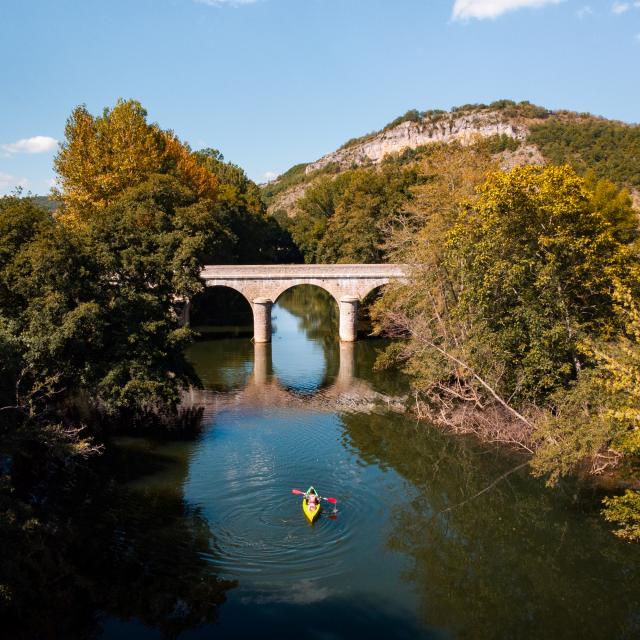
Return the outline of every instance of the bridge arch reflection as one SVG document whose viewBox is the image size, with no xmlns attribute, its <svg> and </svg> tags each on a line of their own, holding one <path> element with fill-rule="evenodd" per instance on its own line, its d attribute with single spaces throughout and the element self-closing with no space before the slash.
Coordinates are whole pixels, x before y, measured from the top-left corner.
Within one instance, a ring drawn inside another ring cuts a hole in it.
<svg viewBox="0 0 640 640">
<path fill-rule="evenodd" d="M 221 411 L 237 409 L 250 410 L 280 409 L 337 410 L 353 412 L 370 412 L 379 407 L 400 411 L 404 411 L 405 398 L 390 396 L 377 392 L 368 382 L 356 376 L 356 352 L 357 346 L 353 343 L 340 343 L 340 362 L 337 374 L 333 380 L 312 393 L 300 393 L 283 385 L 274 373 L 271 343 L 256 343 L 254 345 L 254 359 L 253 370 L 244 388 L 238 390 L 222 392 L 209 390 L 190 389 L 183 399 L 183 405 L 195 407 L 204 407 L 206 413 L 217 413 Z"/>
</svg>

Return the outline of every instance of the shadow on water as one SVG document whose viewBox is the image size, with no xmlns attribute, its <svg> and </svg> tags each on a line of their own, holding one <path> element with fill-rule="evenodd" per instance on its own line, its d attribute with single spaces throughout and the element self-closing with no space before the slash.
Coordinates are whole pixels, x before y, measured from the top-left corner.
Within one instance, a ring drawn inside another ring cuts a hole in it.
<svg viewBox="0 0 640 640">
<path fill-rule="evenodd" d="M 48 514 L 48 527 L 34 525 L 13 538 L 4 539 L 0 583 L 10 586 L 9 598 L 0 609 L 3 638 L 92 638 L 102 636 L 105 626 L 121 625 L 120 639 L 142 637 L 136 632 L 127 632 L 128 624 L 154 632 L 154 637 L 175 638 L 188 630 L 214 623 L 228 590 L 234 587 L 234 582 L 218 578 L 207 558 L 211 557 L 214 541 L 207 523 L 198 510 L 186 504 L 180 492 L 181 482 L 171 487 L 137 489 L 128 483 L 169 470 L 183 480 L 186 467 L 175 469 L 175 457 L 155 454 L 152 448 L 135 446 L 122 450 L 114 450 L 100 460 L 98 466 L 73 480 L 74 486 L 65 487 L 68 506 L 63 499 L 56 507 L 56 515 Z"/>
<path fill-rule="evenodd" d="M 453 636 L 435 629 L 431 630 L 418 623 L 404 610 L 387 606 L 379 601 L 362 597 L 357 599 L 341 598 L 328 598 L 314 608 L 313 602 L 302 602 L 295 604 L 266 601 L 253 602 L 250 615 L 246 615 L 248 602 L 241 603 L 238 607 L 231 603 L 224 608 L 224 616 L 233 617 L 236 621 L 232 629 L 224 634 L 226 640 L 235 640 L 264 637 L 276 639 L 317 640 L 323 638 L 335 640 L 356 640 L 361 638 L 369 640 L 432 640 L 445 640 Z M 193 638 L 206 637 L 193 634 Z"/>
<path fill-rule="evenodd" d="M 580 495 L 580 487 L 566 485 L 555 492 L 545 489 L 524 471 L 512 475 L 478 498 L 464 502 L 521 462 L 480 446 L 472 440 L 451 437 L 423 424 L 405 430 L 399 439 L 396 426 L 381 416 L 344 415 L 346 445 L 355 448 L 368 463 L 394 469 L 410 483 L 412 498 L 393 507 L 390 517 L 391 527 L 387 547 L 411 558 L 411 567 L 403 577 L 417 589 L 422 619 L 427 623 L 452 630 L 456 637 L 483 640 L 494 638 L 594 638 L 640 638 L 640 550 L 610 536 L 593 507 L 593 495 Z"/>
</svg>

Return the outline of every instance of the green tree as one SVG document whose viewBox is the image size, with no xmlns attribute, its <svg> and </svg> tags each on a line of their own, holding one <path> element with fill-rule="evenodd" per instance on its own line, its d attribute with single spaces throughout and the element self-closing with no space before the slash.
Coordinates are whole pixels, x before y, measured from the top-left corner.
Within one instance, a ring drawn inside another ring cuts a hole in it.
<svg viewBox="0 0 640 640">
<path fill-rule="evenodd" d="M 588 334 L 610 332 L 614 320 L 612 286 L 615 278 L 625 278 L 625 263 L 630 256 L 625 246 L 616 239 L 607 209 L 597 207 L 583 180 L 567 167 L 520 167 L 509 172 L 492 174 L 481 189 L 478 201 L 464 212 L 449 236 L 450 266 L 459 270 L 464 285 L 456 310 L 470 323 L 479 317 L 489 332 L 487 337 L 498 360 L 512 363 L 504 372 L 502 382 L 505 392 L 518 403 L 525 401 L 540 402 L 552 391 L 572 380 L 585 362 L 579 344 Z"/>
<path fill-rule="evenodd" d="M 582 373 L 569 389 L 559 391 L 555 396 L 556 410 L 539 421 L 535 435 L 539 443 L 533 462 L 533 469 L 540 475 L 547 475 L 550 484 L 554 484 L 561 476 L 570 474 L 581 468 L 587 468 L 593 475 L 618 466 L 618 476 L 633 485 L 640 462 L 640 307 L 638 300 L 640 293 L 640 271 L 636 264 L 630 286 L 615 282 L 614 298 L 623 331 L 612 340 L 589 340 L 584 347 L 592 356 L 596 365 L 592 370 Z M 604 514 L 608 521 L 617 524 L 616 534 L 630 540 L 640 540 L 640 492 L 628 490 L 625 494 L 606 498 Z"/>
<path fill-rule="evenodd" d="M 292 227 L 293 237 L 303 253 L 307 262 L 330 263 L 336 262 L 355 263 L 380 262 L 384 258 L 383 246 L 388 226 L 396 215 L 407 203 L 411 196 L 410 187 L 416 182 L 416 173 L 411 169 L 390 163 L 378 168 L 363 168 L 346 171 L 335 177 L 324 176 L 309 188 L 297 206 L 298 212 Z"/>
<path fill-rule="evenodd" d="M 567 167 L 520 167 L 511 171 L 491 173 L 474 198 L 449 214 L 431 214 L 416 218 L 392 238 L 398 254 L 417 264 L 411 284 L 389 288 L 378 309 L 379 328 L 410 337 L 409 342 L 397 344 L 390 356 L 402 358 L 425 402 L 444 409 L 440 416 L 461 416 L 459 406 L 499 409 L 498 415 L 482 421 L 494 424 L 512 418 L 525 440 L 534 423 L 522 413 L 535 406 L 548 406 L 551 394 L 566 387 L 592 360 L 582 346 L 587 336 L 610 335 L 618 325 L 612 293 L 616 279 L 627 281 L 630 261 L 636 260 L 632 244 L 625 244 L 616 237 L 622 232 L 618 205 L 603 206 L 607 199 L 589 189 L 587 183 Z M 486 165 L 478 158 L 476 180 Z M 464 169 L 453 166 L 454 175 L 460 177 Z"/>
<path fill-rule="evenodd" d="M 216 211 L 222 224 L 226 226 L 230 235 L 223 247 L 219 246 L 215 251 L 207 250 L 203 261 L 210 263 L 237 263 L 254 264 L 299 262 L 300 256 L 289 233 L 274 216 L 268 215 L 258 186 L 246 176 L 244 170 L 234 164 L 225 162 L 222 154 L 214 149 L 204 149 L 196 152 L 194 156 L 199 164 L 215 175 L 219 183 Z"/>
</svg>

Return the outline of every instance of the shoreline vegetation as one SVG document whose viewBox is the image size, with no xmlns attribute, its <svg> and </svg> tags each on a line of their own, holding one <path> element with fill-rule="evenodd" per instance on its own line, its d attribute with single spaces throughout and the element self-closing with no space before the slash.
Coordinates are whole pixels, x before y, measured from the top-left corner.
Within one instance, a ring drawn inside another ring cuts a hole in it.
<svg viewBox="0 0 640 640">
<path fill-rule="evenodd" d="M 0 198 L 0 535 L 10 555 L 0 569 L 0 616 L 15 623 L 16 637 L 30 626 L 20 617 L 37 611 L 39 604 L 30 604 L 34 593 L 45 593 L 50 575 L 76 575 L 68 566 L 75 516 L 103 500 L 100 462 L 114 433 L 165 433 L 169 437 L 188 437 L 199 429 L 199 413 L 179 411 L 180 389 L 199 382 L 183 351 L 195 335 L 180 323 L 182 301 L 201 292 L 200 269 L 205 262 L 229 263 L 240 262 L 262 263 L 296 261 L 298 254 L 288 234 L 267 214 L 257 186 L 237 166 L 225 162 L 218 150 L 193 151 L 170 131 L 148 123 L 145 110 L 136 101 L 121 101 L 96 117 L 80 106 L 71 113 L 55 162 L 58 183 L 51 197 L 59 206 L 54 210 L 18 193 Z M 175 601 L 162 608 L 169 625 Z M 176 502 L 175 513 L 187 508 Z M 96 594 L 97 607 L 105 595 Z M 136 570 L 144 579 L 144 565 Z"/>
<path fill-rule="evenodd" d="M 640 234 L 639 217 L 628 191 L 590 171 L 581 176 L 569 165 L 518 166 L 508 171 L 501 170 L 492 148 L 486 141 L 475 145 L 433 144 L 413 155 L 389 156 L 378 165 L 348 169 L 335 176 L 325 176 L 312 183 L 297 204 L 297 213 L 288 225 L 307 262 L 389 261 L 413 265 L 409 283 L 385 286 L 370 312 L 377 333 L 396 339 L 377 366 L 400 366 L 411 380 L 417 415 L 461 433 L 473 433 L 486 442 L 498 442 L 517 448 L 531 456 L 531 471 L 553 485 L 563 476 L 585 474 L 594 477 L 614 472 L 623 493 L 605 499 L 604 514 L 621 538 L 640 539 L 640 494 L 637 490 L 640 455 Z"/>
</svg>

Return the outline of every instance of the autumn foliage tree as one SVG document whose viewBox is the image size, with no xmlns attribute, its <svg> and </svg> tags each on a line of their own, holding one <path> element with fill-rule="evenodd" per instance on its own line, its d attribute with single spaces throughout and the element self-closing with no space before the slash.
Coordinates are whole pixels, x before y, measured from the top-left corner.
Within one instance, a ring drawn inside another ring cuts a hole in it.
<svg viewBox="0 0 640 640">
<path fill-rule="evenodd" d="M 492 172 L 470 200 L 459 202 L 457 211 L 434 227 L 435 216 L 426 216 L 414 244 L 403 230 L 394 237 L 400 256 L 405 255 L 412 262 L 430 265 L 418 268 L 412 294 L 389 292 L 389 317 L 403 320 L 414 336 L 405 355 L 430 400 L 465 400 L 477 407 L 494 403 L 494 394 L 520 413 L 525 407 L 543 405 L 551 392 L 568 384 L 588 362 L 581 345 L 586 336 L 615 330 L 613 290 L 614 278 L 627 278 L 626 264 L 632 253 L 629 245 L 618 238 L 636 215 L 624 199 L 621 206 L 603 207 L 595 192 L 568 167 L 520 167 L 508 172 Z"/>
<path fill-rule="evenodd" d="M 188 147 L 171 132 L 160 129 L 159 125 L 147 123 L 147 112 L 139 102 L 119 100 L 113 109 L 106 108 L 100 116 L 94 116 L 82 105 L 73 110 L 65 129 L 65 137 L 53 165 L 58 173 L 56 197 L 64 203 L 63 216 L 68 220 L 80 224 L 92 215 L 96 215 L 126 189 L 140 184 L 154 174 L 169 174 L 177 178 L 199 198 L 215 201 L 218 191 L 218 181 L 215 175 L 201 165 Z"/>
<path fill-rule="evenodd" d="M 83 394 L 103 412 L 149 418 L 155 413 L 175 413 L 182 388 L 195 380 L 182 352 L 192 333 L 180 325 L 180 306 L 203 289 L 199 276 L 204 260 L 235 262 L 249 255 L 264 263 L 274 259 L 273 238 L 282 240 L 277 223 L 267 217 L 257 189 L 240 168 L 226 163 L 220 153 L 209 150 L 194 153 L 171 132 L 147 122 L 147 113 L 137 101 L 122 101 L 95 117 L 82 106 L 74 110 L 66 126 L 66 137 L 54 162 L 59 175 L 56 196 L 62 206 L 54 213 L 42 210 L 29 200 L 11 196 L 0 201 L 0 300 L 6 349 L 14 348 L 7 392 L 27 397 L 30 389 L 47 387 L 60 400 L 68 393 Z"/>
<path fill-rule="evenodd" d="M 378 328 L 404 338 L 387 352 L 386 359 L 401 363 L 411 376 L 420 412 L 462 431 L 474 431 L 484 438 L 513 443 L 533 453 L 533 469 L 554 483 L 559 477 L 584 469 L 596 474 L 615 465 L 632 480 L 638 460 L 638 368 L 637 301 L 640 296 L 638 241 L 638 217 L 627 194 L 605 180 L 579 177 L 569 166 L 519 167 L 507 172 L 494 171 L 482 178 L 487 165 L 468 150 L 463 164 L 443 157 L 444 174 L 415 189 L 428 194 L 426 202 L 416 198 L 420 212 L 404 216 L 391 235 L 392 256 L 414 265 L 412 281 L 387 288 L 376 309 Z M 608 500 L 606 516 L 620 525 L 620 536 L 638 536 L 637 492 Z M 473 181 L 479 186 L 469 194 Z"/>
</svg>

